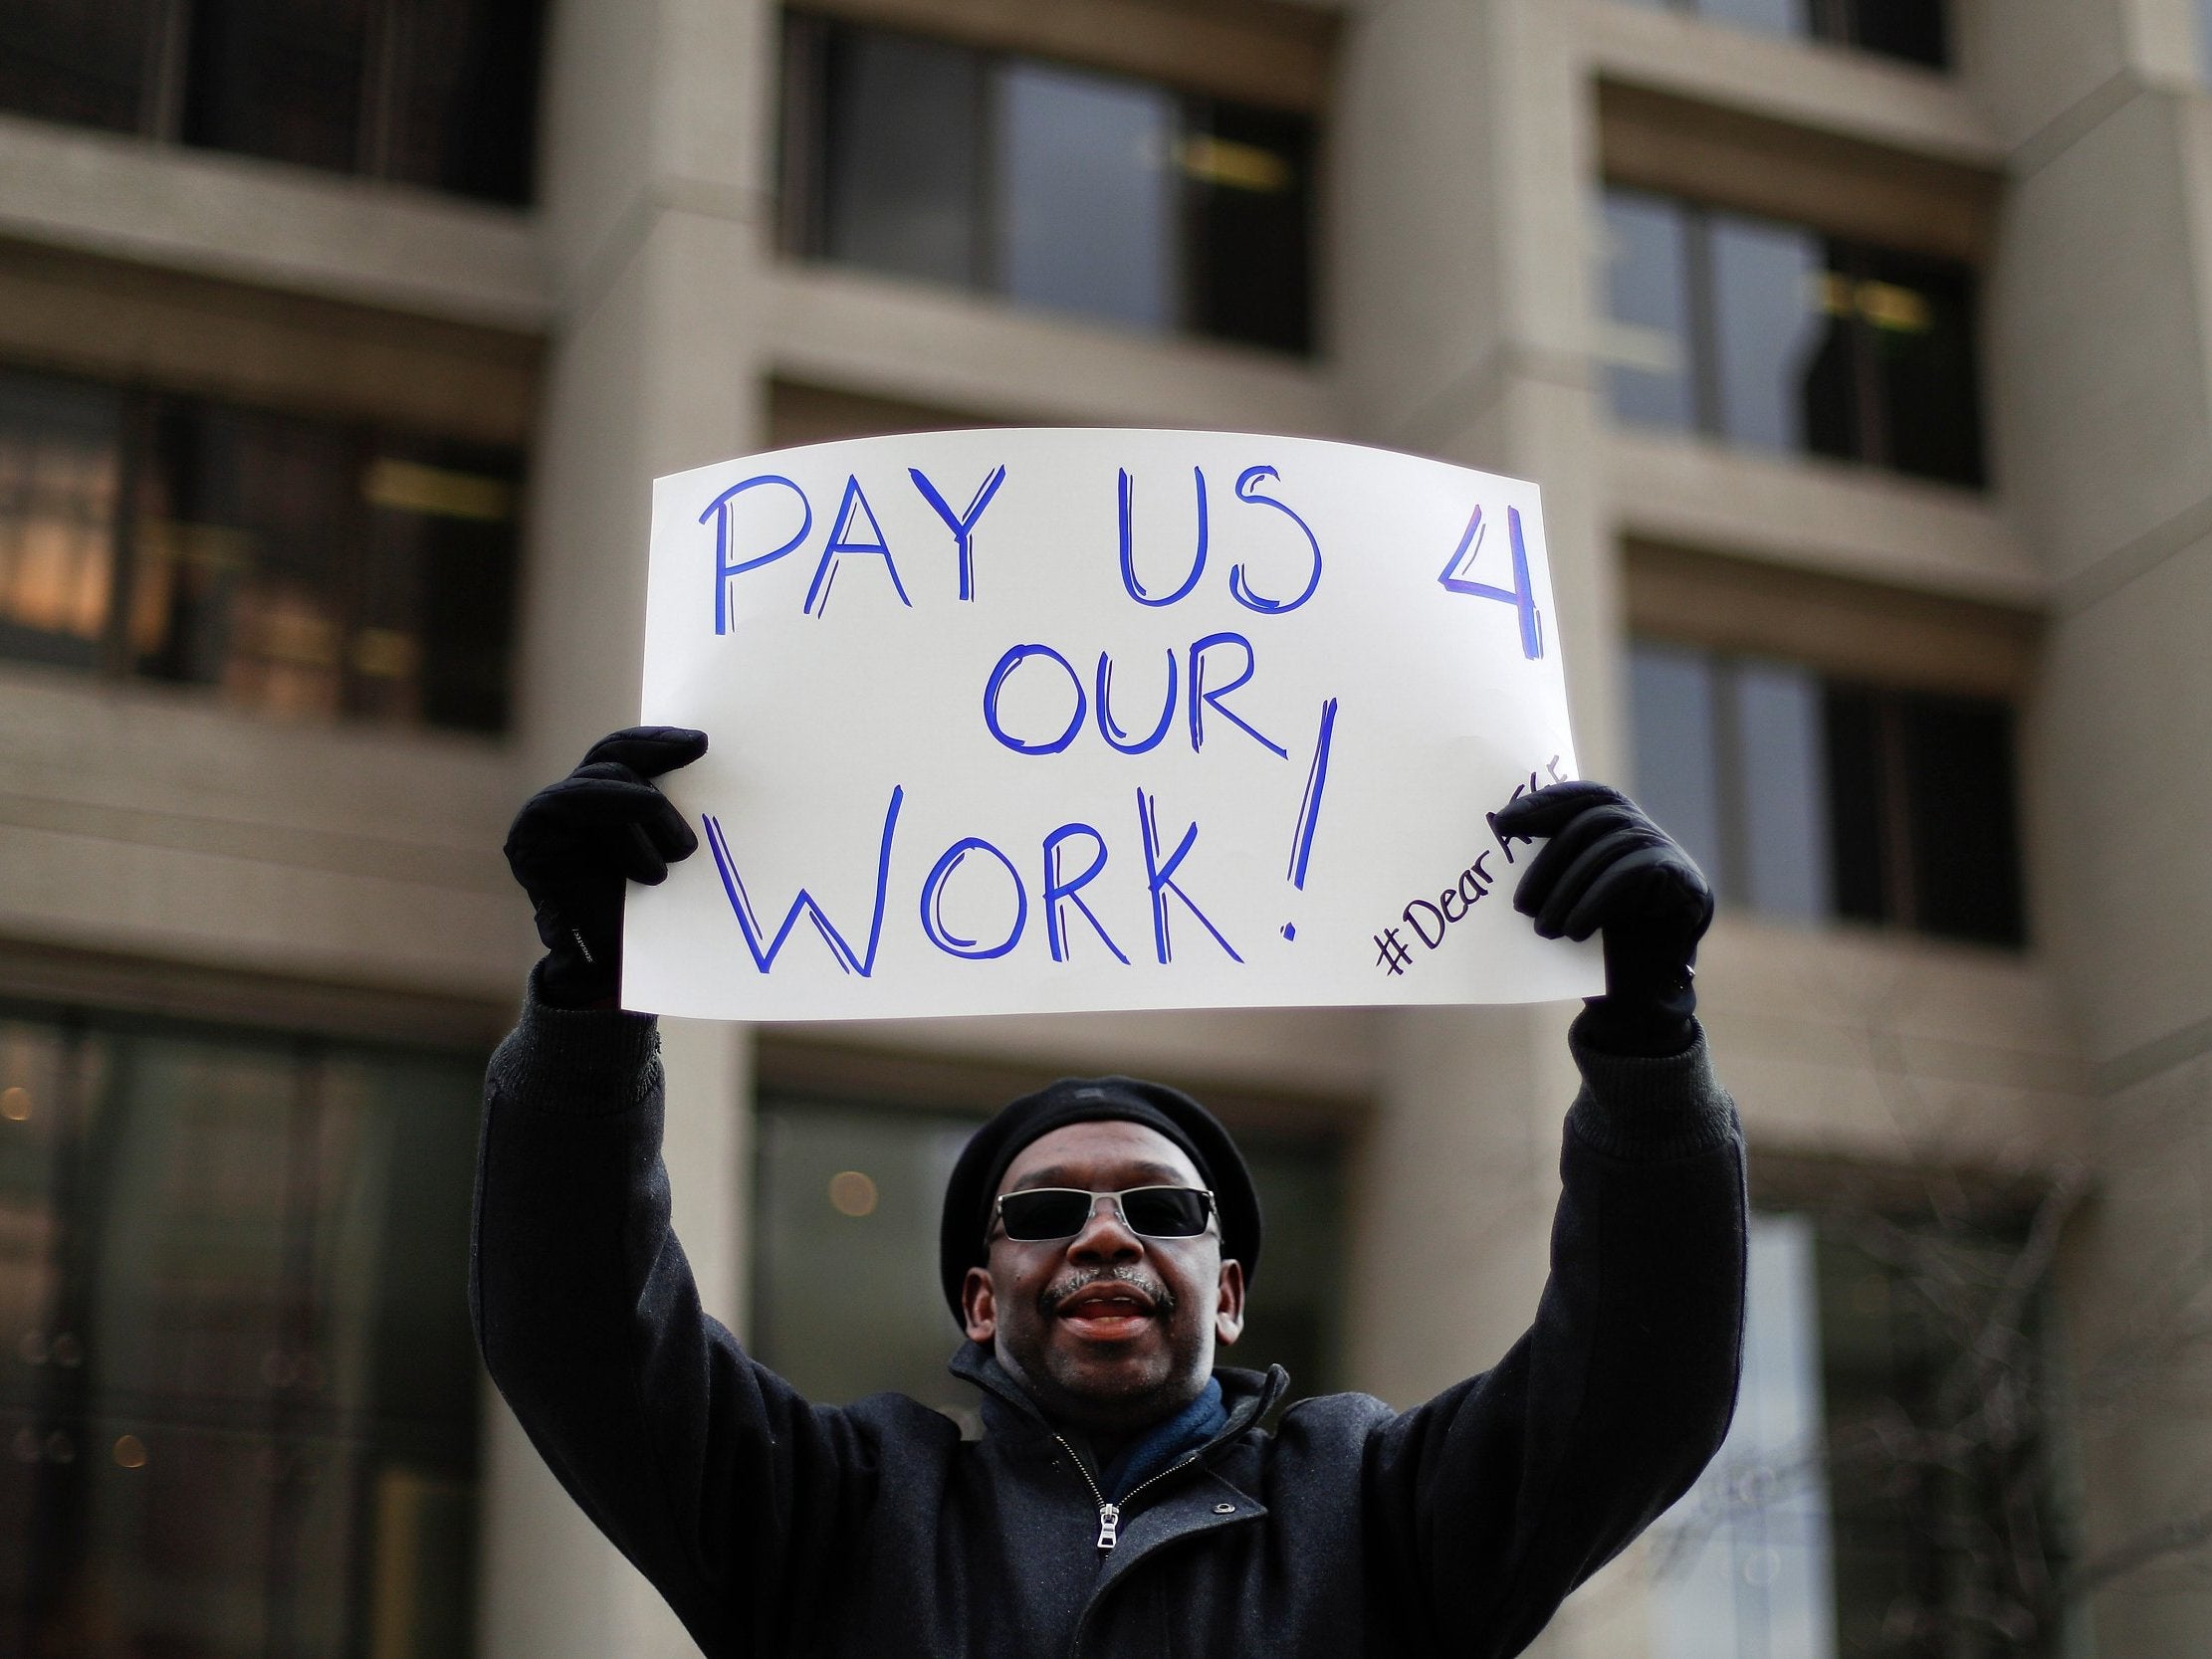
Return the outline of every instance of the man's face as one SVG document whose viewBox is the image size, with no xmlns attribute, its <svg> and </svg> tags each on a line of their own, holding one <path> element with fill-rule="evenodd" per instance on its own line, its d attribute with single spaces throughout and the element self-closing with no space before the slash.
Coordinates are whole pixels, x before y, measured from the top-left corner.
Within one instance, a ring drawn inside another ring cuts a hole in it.
<svg viewBox="0 0 2212 1659">
<path fill-rule="evenodd" d="M 1130 1231 L 1110 1201 L 1098 1200 L 1086 1225 L 1073 1237 L 1032 1243 L 1008 1239 L 993 1215 L 987 1268 L 970 1268 L 963 1292 L 966 1327 L 1055 1419 L 1095 1431 L 1132 1432 L 1172 1415 L 1198 1396 L 1212 1372 L 1215 1345 L 1234 1343 L 1242 1328 L 1243 1275 L 1239 1263 L 1221 1260 L 1218 1218 L 1198 1238 L 1147 1238 Z M 1014 1156 L 997 1193 L 1046 1186 L 1108 1193 L 1146 1185 L 1204 1186 L 1188 1155 L 1165 1136 L 1138 1123 L 1112 1120 L 1066 1126 L 1040 1137 Z"/>
</svg>

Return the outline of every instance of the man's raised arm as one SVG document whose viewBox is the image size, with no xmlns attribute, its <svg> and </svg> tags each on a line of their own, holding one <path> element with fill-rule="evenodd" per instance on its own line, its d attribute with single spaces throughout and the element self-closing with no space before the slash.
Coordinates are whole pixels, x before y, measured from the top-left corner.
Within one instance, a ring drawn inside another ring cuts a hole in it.
<svg viewBox="0 0 2212 1659">
<path fill-rule="evenodd" d="M 1523 877 L 1514 902 L 1545 937 L 1604 938 L 1608 995 L 1591 1000 L 1569 1035 L 1584 1085 L 1567 1118 L 1549 1277 L 1532 1327 L 1494 1368 L 1380 1426 L 1369 1445 L 1367 1495 L 1377 1543 L 1412 1569 L 1398 1580 L 1417 1643 L 1498 1659 L 1522 1651 L 1574 1587 L 1603 1565 L 1691 1484 L 1722 1440 L 1732 1412 L 1740 1360 L 1746 1252 L 1743 1147 L 1732 1105 L 1714 1079 L 1694 1012 L 1692 958 L 1712 913 L 1712 896 L 1692 860 L 1633 803 L 1605 785 L 1573 782 L 1520 797 L 1496 816 L 1500 834 L 1549 839 Z"/>
<path fill-rule="evenodd" d="M 701 732 L 640 727 L 602 739 L 572 774 L 535 795 L 518 816 L 506 852 L 534 904 L 548 955 L 536 968 L 522 1021 L 491 1060 L 477 1186 L 470 1302 L 488 1370 L 541 1452 L 579 1506 L 668 1598 L 707 1653 L 782 1652 L 794 1611 L 820 1605 L 838 1532 L 864 1504 L 865 1462 L 841 1413 L 813 1410 L 701 1310 L 692 1274 L 670 1224 L 668 1176 L 660 1155 L 664 1089 L 654 1020 L 617 1009 L 623 881 L 658 882 L 697 842 L 651 778 L 705 752 Z"/>
</svg>

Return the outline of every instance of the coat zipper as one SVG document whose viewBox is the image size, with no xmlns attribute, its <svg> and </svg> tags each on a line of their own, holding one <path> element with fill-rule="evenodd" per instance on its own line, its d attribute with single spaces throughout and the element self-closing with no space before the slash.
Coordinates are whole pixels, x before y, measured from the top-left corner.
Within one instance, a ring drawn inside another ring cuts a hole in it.
<svg viewBox="0 0 2212 1659">
<path fill-rule="evenodd" d="M 1056 1432 L 1054 1438 L 1063 1448 L 1097 1505 L 1100 1527 L 1096 1548 L 1100 1553 L 1110 1553 L 1116 1548 L 1122 1506 L 1108 1502 L 1073 1447 Z M 1141 1483 L 1124 1496 L 1123 1505 L 1151 1486 L 1195 1462 L 1202 1454 L 1202 1448 L 1189 1454 Z"/>
</svg>

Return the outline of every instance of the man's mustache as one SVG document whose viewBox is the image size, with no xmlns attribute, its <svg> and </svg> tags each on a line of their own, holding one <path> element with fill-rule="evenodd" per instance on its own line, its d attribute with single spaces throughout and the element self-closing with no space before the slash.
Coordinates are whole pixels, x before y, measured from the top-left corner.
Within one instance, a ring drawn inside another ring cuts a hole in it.
<svg viewBox="0 0 2212 1659">
<path fill-rule="evenodd" d="M 1038 1294 L 1038 1308 L 1043 1318 L 1050 1319 L 1064 1302 L 1080 1291 L 1101 1283 L 1122 1284 L 1142 1293 L 1151 1303 L 1153 1314 L 1162 1317 L 1172 1315 L 1178 1305 L 1174 1293 L 1163 1283 L 1134 1267 L 1113 1267 L 1094 1271 L 1073 1273 L 1053 1283 Z"/>
</svg>

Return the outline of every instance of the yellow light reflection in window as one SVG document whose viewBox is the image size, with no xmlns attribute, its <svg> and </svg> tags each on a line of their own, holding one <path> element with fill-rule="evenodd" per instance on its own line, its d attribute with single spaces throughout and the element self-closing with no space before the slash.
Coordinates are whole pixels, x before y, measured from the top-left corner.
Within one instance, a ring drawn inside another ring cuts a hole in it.
<svg viewBox="0 0 2212 1659">
<path fill-rule="evenodd" d="M 353 667 L 357 673 L 370 678 L 406 680 L 414 677 L 419 661 L 421 651 L 414 637 L 401 631 L 382 628 L 364 628 L 358 633 L 352 648 Z"/>
<path fill-rule="evenodd" d="M 504 480 L 382 456 L 371 463 L 362 481 L 363 497 L 370 505 L 392 510 L 473 521 L 502 522 L 513 517 L 515 490 Z"/>
<path fill-rule="evenodd" d="M 1292 172 L 1289 161 L 1282 155 L 1258 146 L 1204 134 L 1184 139 L 1177 146 L 1178 165 L 1188 176 L 1219 187 L 1261 193 L 1278 193 L 1290 187 Z"/>
<path fill-rule="evenodd" d="M 32 433 L 0 431 L 0 618 L 37 631 L 96 639 L 107 615 L 112 570 L 112 527 L 119 473 L 112 445 L 76 443 Z"/>
<path fill-rule="evenodd" d="M 1872 280 L 1856 281 L 1840 273 L 1826 272 L 1815 278 L 1815 308 L 1825 314 L 1841 318 L 1857 317 L 1881 330 L 1904 333 L 1926 333 L 1934 327 L 1932 306 L 1925 295 L 1902 286 Z"/>
</svg>

